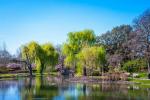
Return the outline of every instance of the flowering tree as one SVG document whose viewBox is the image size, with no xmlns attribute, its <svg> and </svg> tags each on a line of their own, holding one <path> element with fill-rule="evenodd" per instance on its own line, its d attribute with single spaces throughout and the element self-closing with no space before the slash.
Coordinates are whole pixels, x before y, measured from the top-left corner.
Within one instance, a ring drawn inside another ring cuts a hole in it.
<svg viewBox="0 0 150 100">
<path fill-rule="evenodd" d="M 22 68 L 22 64 L 13 63 L 9 63 L 9 65 L 8 63 L 6 67 L 10 69 L 20 70 Z"/>
</svg>

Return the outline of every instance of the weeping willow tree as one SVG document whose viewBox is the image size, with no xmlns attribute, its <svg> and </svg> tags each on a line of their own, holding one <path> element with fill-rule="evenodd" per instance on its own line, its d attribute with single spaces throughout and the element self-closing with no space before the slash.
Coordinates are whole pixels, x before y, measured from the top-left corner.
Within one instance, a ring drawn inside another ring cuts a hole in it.
<svg viewBox="0 0 150 100">
<path fill-rule="evenodd" d="M 42 74 L 44 70 L 44 68 L 45 70 L 47 66 L 51 66 L 52 67 L 56 65 L 58 60 L 58 54 L 54 48 L 52 44 L 48 43 L 41 45 L 40 45 L 36 42 L 33 41 L 25 45 L 22 49 L 22 55 L 23 59 L 27 59 L 26 53 L 28 53 L 28 57 L 30 58 L 30 62 L 35 64 L 36 66 L 37 73 L 38 72 Z M 28 51 L 25 50 L 28 49 Z"/>
<path fill-rule="evenodd" d="M 77 65 L 77 55 L 81 50 L 82 48 L 88 45 L 89 46 L 90 46 L 94 45 L 96 36 L 95 35 L 93 31 L 91 30 L 82 30 L 84 31 L 72 32 L 68 33 L 68 37 L 67 42 L 63 45 L 63 49 L 62 50 L 65 57 L 66 57 L 64 61 L 65 66 L 69 67 L 70 68 L 74 69 L 75 73 L 76 71 L 78 66 Z"/>
<path fill-rule="evenodd" d="M 87 74 L 86 70 L 87 68 L 91 70 L 90 72 L 94 71 L 93 70 L 93 69 L 97 69 L 100 68 L 101 70 L 104 65 L 106 61 L 105 57 L 106 53 L 104 48 L 102 47 L 92 46 L 94 47 L 86 47 L 81 50 L 77 56 L 79 63 L 81 66 L 83 70 L 83 72 L 82 70 L 84 76 L 88 75 Z"/>
</svg>

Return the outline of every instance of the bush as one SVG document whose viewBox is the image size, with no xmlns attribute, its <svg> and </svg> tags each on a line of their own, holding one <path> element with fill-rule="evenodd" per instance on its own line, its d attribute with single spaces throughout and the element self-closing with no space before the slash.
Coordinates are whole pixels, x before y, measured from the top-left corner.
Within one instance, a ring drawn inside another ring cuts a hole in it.
<svg viewBox="0 0 150 100">
<path fill-rule="evenodd" d="M 127 71 L 128 72 L 138 72 L 145 68 L 146 68 L 146 60 L 144 59 L 134 59 L 136 60 L 127 61 L 127 62 L 123 64 L 123 69 Z"/>
<path fill-rule="evenodd" d="M 0 73 L 6 73 L 10 70 L 8 68 L 4 66 L 0 66 Z"/>
<path fill-rule="evenodd" d="M 139 78 L 147 78 L 148 74 L 143 72 L 144 73 L 139 73 Z"/>
<path fill-rule="evenodd" d="M 110 72 L 108 73 L 104 73 L 102 77 L 103 80 L 108 81 L 116 81 L 123 80 L 124 81 L 128 80 L 128 75 L 129 77 L 128 73 L 120 72 Z"/>
<path fill-rule="evenodd" d="M 100 75 L 100 71 L 99 70 L 95 70 L 92 72 L 92 76 L 99 76 Z"/>
</svg>

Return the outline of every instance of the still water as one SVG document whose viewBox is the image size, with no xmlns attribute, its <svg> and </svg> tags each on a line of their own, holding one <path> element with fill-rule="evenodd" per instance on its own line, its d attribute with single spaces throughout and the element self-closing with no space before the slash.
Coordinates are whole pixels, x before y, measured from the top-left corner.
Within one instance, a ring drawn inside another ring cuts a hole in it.
<svg viewBox="0 0 150 100">
<path fill-rule="evenodd" d="M 12 79 L 0 81 L 0 100 L 150 100 L 150 88 L 146 87 L 142 87 L 134 84 L 130 85 L 125 84 L 103 83 L 95 84 L 87 83 L 89 84 L 75 83 L 69 83 L 65 81 L 64 80 L 64 79 L 57 77 L 43 77 L 45 78 L 40 77 L 36 77 L 34 78 L 28 78 Z"/>
</svg>

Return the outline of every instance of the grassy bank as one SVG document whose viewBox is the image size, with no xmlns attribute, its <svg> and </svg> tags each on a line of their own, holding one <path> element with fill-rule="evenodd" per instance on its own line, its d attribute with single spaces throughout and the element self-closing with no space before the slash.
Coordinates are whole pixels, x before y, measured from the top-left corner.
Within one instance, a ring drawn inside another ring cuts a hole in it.
<svg viewBox="0 0 150 100">
<path fill-rule="evenodd" d="M 146 79 L 138 78 L 133 78 L 135 79 L 131 79 L 130 81 L 135 83 L 142 84 L 146 84 L 150 85 L 150 79 Z"/>
<path fill-rule="evenodd" d="M 0 74 L 0 79 L 11 78 L 16 78 L 25 77 L 29 77 L 29 73 L 2 73 L 4 74 Z M 55 76 L 58 74 L 56 72 L 52 72 L 50 73 L 45 73 L 41 74 L 44 76 L 52 75 Z M 33 73 L 33 76 L 41 76 L 41 75 L 40 73 Z"/>
<path fill-rule="evenodd" d="M 129 81 L 139 84 L 149 84 L 150 86 L 150 79 L 149 81 L 147 72 L 141 72 L 136 74 L 139 74 L 137 76 L 133 78 L 134 77 L 129 77 L 128 80 Z"/>
</svg>

